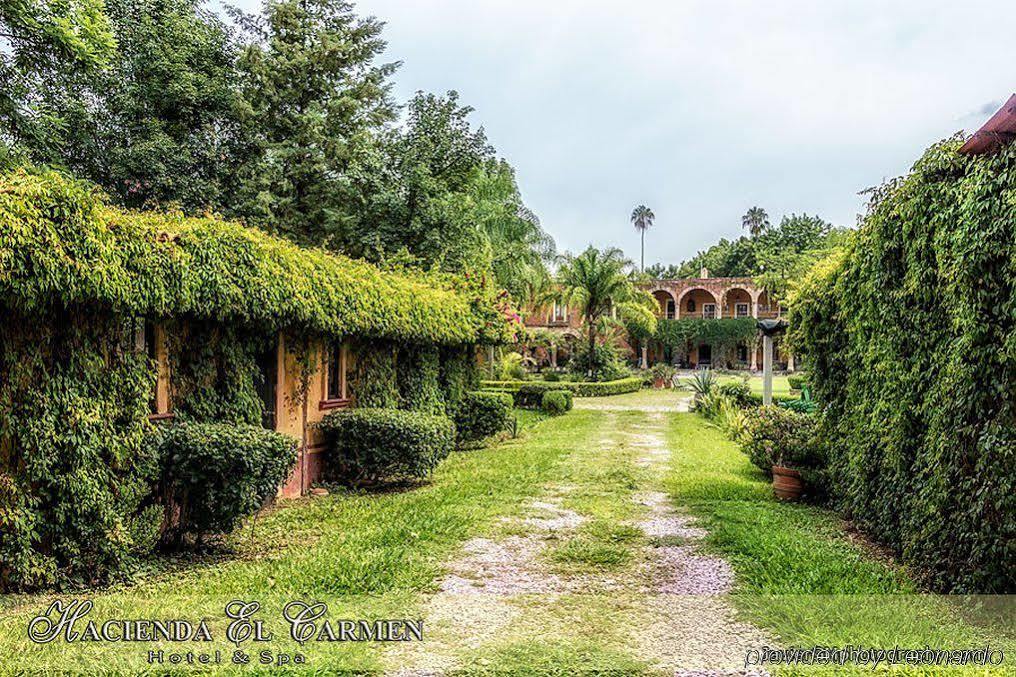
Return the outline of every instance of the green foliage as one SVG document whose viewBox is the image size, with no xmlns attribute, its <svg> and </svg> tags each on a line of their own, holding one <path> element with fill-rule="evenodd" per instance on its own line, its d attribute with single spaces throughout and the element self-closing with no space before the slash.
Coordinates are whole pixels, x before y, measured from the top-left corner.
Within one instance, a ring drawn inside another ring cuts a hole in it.
<svg viewBox="0 0 1016 677">
<path fill-rule="evenodd" d="M 401 408 L 434 415 L 444 415 L 447 410 L 440 382 L 440 352 L 436 346 L 407 346 L 399 350 L 397 360 L 398 383 L 401 389 Z"/>
<path fill-rule="evenodd" d="M 229 533 L 243 520 L 260 510 L 267 500 L 274 497 L 279 486 L 286 479 L 296 460 L 296 442 L 288 436 L 253 425 L 212 423 L 182 423 L 157 428 L 147 441 L 155 457 L 161 459 L 162 471 L 159 493 L 170 520 L 163 539 L 178 544 L 188 535 L 200 538 L 210 533 Z"/>
<path fill-rule="evenodd" d="M 650 339 L 656 335 L 658 319 L 652 309 L 644 304 L 635 302 L 626 302 L 618 305 L 620 318 L 629 335 L 636 341 L 642 341 Z"/>
<path fill-rule="evenodd" d="M 387 342 L 364 342 L 355 345 L 354 371 L 350 380 L 350 388 L 358 406 L 373 409 L 396 409 L 402 403 L 398 387 L 398 371 L 396 367 L 397 348 L 394 344 Z"/>
<path fill-rule="evenodd" d="M 590 345 L 580 343 L 568 364 L 568 369 L 577 377 L 584 377 L 590 381 L 613 381 L 630 376 L 630 370 L 625 364 L 618 349 L 608 342 L 594 345 L 590 353 Z"/>
<path fill-rule="evenodd" d="M 446 406 L 449 412 L 454 412 L 467 391 L 477 388 L 479 384 L 478 370 L 474 347 L 470 346 L 463 347 L 441 347 L 441 385 Z"/>
<path fill-rule="evenodd" d="M 454 418 L 458 440 L 462 442 L 471 442 L 480 440 L 503 431 L 507 428 L 513 405 L 513 399 L 509 393 L 477 391 L 465 393 L 456 410 Z"/>
<path fill-rule="evenodd" d="M 685 380 L 685 384 L 694 394 L 696 401 L 709 394 L 717 388 L 717 381 L 714 371 L 707 369 L 696 371 L 691 378 Z"/>
<path fill-rule="evenodd" d="M 796 390 L 800 390 L 810 383 L 807 373 L 799 373 L 797 374 L 788 375 L 788 383 L 791 389 Z"/>
<path fill-rule="evenodd" d="M 238 224 L 207 218 L 201 219 L 151 213 L 124 212 L 104 206 L 89 187 L 51 172 L 36 174 L 19 171 L 0 178 L 0 289 L 8 305 L 30 309 L 62 304 L 98 304 L 141 316 L 193 316 L 201 318 L 229 318 L 268 329 L 298 327 L 334 336 L 359 336 L 425 343 L 458 344 L 511 340 L 518 325 L 505 299 L 481 280 L 432 275 L 383 272 L 368 264 L 315 250 L 303 249 Z"/>
<path fill-rule="evenodd" d="M 742 449 L 757 467 L 769 474 L 773 465 L 800 469 L 821 467 L 824 463 L 822 449 L 816 438 L 817 418 L 775 406 L 763 406 L 750 410 L 741 439 Z"/>
<path fill-rule="evenodd" d="M 652 379 L 662 381 L 665 387 L 672 387 L 678 370 L 671 364 L 664 362 L 658 362 L 651 367 Z"/>
<path fill-rule="evenodd" d="M 138 555 L 150 551 L 156 537 L 162 513 L 148 501 L 150 485 L 156 474 L 156 464 L 142 447 L 154 372 L 145 355 L 133 351 L 133 325 L 114 318 L 89 318 L 90 313 L 66 310 L 57 323 L 41 316 L 5 312 L 0 327 L 0 527 L 0 590 L 28 589 L 57 584 L 98 584 L 122 575 Z"/>
<path fill-rule="evenodd" d="M 494 373 L 500 380 L 520 380 L 526 377 L 525 358 L 519 353 L 513 351 L 509 351 L 504 353 L 496 363 L 494 369 Z"/>
<path fill-rule="evenodd" d="M 326 439 L 328 468 L 341 480 L 354 484 L 372 483 L 384 480 L 401 480 L 426 477 L 452 450 L 455 438 L 455 427 L 451 420 L 445 417 L 390 409 L 357 408 L 328 414 L 320 424 Z"/>
<path fill-rule="evenodd" d="M 249 41 L 241 52 L 237 68 L 244 84 L 243 95 L 261 152 L 242 168 L 244 177 L 239 194 L 240 214 L 304 244 L 333 247 L 356 215 L 353 208 L 363 197 L 355 184 L 357 158 L 372 153 L 371 133 L 395 117 L 388 80 L 397 64 L 378 65 L 374 62 L 386 46 L 381 37 L 382 23 L 372 17 L 360 18 L 354 13 L 352 4 L 343 0 L 265 0 L 261 17 L 233 13 Z"/>
<path fill-rule="evenodd" d="M 659 319 L 655 339 L 667 346 L 674 348 L 684 348 L 691 343 L 704 343 L 713 346 L 714 350 L 722 350 L 731 348 L 743 343 L 750 344 L 758 332 L 755 318 L 730 318 L 719 321 L 713 319 L 695 318 L 682 318 L 680 319 Z"/>
<path fill-rule="evenodd" d="M 244 172 L 237 170 L 256 150 L 254 127 L 242 115 L 243 104 L 237 87 L 236 50 L 230 31 L 212 11 L 203 10 L 197 0 L 104 0 L 117 46 L 106 67 L 81 75 L 63 74 L 40 81 L 32 88 L 47 116 L 39 122 L 43 133 L 16 140 L 34 162 L 60 166 L 101 185 L 118 204 L 134 208 L 162 206 L 179 207 L 196 214 L 208 208 L 235 215 L 235 195 Z"/>
<path fill-rule="evenodd" d="M 961 139 L 955 138 L 932 146 L 906 176 L 875 189 L 864 223 L 844 251 L 816 266 L 793 301 L 791 337 L 798 352 L 805 354 L 816 399 L 823 404 L 823 435 L 830 441 L 831 471 L 837 502 L 869 534 L 892 547 L 907 563 L 924 572 L 931 587 L 952 592 L 1010 592 L 1016 588 L 1016 473 L 1012 472 L 1016 447 L 1016 358 L 1016 248 L 1016 146 L 1010 145 L 991 155 L 958 155 Z"/>
<path fill-rule="evenodd" d="M 805 389 L 802 393 L 800 399 L 792 400 L 783 400 L 778 402 L 778 405 L 786 409 L 796 412 L 810 414 L 817 411 L 817 405 L 811 397 L 809 390 Z"/>
<path fill-rule="evenodd" d="M 746 377 L 740 380 L 723 383 L 718 386 L 718 392 L 722 395 L 731 399 L 734 404 L 739 407 L 744 408 L 752 405 L 751 390 Z"/>
<path fill-rule="evenodd" d="M 615 395 L 639 391 L 642 386 L 642 377 L 634 376 L 613 381 L 601 382 L 586 382 L 564 381 L 552 383 L 527 381 L 481 381 L 481 385 L 484 390 L 507 392 L 513 394 L 516 406 L 533 407 L 540 407 L 544 393 L 551 390 L 567 390 L 577 397 L 595 397 Z"/>
<path fill-rule="evenodd" d="M 257 331 L 232 325 L 193 321 L 188 323 L 167 323 L 167 344 L 174 391 L 174 412 L 179 421 L 235 423 L 261 425 L 264 405 L 257 391 L 263 377 L 257 365 L 257 356 L 274 345 L 274 336 L 266 336 Z"/>
<path fill-rule="evenodd" d="M 55 80 L 83 77 L 101 71 L 116 51 L 116 44 L 102 0 L 80 0 L 74 3 L 55 0 L 4 0 L 0 5 L 0 30 L 6 43 L 0 53 L 0 126 L 4 131 L 3 144 L 0 148 L 0 168 L 15 163 L 24 150 L 23 143 L 48 143 L 58 130 L 54 129 L 52 113 L 38 95 L 39 88 Z"/>
<path fill-rule="evenodd" d="M 543 393 L 541 401 L 541 409 L 547 413 L 553 415 L 561 415 L 572 409 L 573 403 L 573 393 L 568 390 L 550 390 Z"/>
<path fill-rule="evenodd" d="M 587 356 L 595 357 L 600 320 L 609 316 L 612 308 L 639 298 L 632 279 L 627 273 L 630 263 L 619 249 L 611 248 L 600 251 L 591 246 L 577 256 L 565 255 L 562 259 L 558 274 L 558 280 L 563 291 L 563 300 L 580 313 L 583 319 L 587 340 Z M 594 377 L 593 370 L 597 364 L 597 359 L 586 363 L 588 377 Z"/>
</svg>

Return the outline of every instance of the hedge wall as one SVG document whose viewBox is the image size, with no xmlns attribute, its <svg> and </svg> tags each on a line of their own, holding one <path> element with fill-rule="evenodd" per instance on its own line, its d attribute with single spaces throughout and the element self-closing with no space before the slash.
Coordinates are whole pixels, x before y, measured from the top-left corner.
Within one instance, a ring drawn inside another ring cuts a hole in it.
<svg viewBox="0 0 1016 677">
<path fill-rule="evenodd" d="M 455 344 L 511 342 L 521 325 L 505 294 L 496 291 L 483 276 L 463 277 L 422 273 L 404 274 L 383 271 L 367 263 L 312 249 L 305 249 L 252 228 L 212 218 L 185 218 L 179 215 L 125 211 L 106 206 L 94 188 L 56 173 L 19 171 L 0 177 L 0 293 L 7 305 L 22 310 L 88 304 L 105 306 L 124 314 L 150 317 L 183 315 L 276 328 L 298 328 L 335 336 L 360 336 L 420 343 Z"/>
<path fill-rule="evenodd" d="M 638 391 L 642 386 L 642 377 L 629 377 L 612 381 L 596 382 L 571 382 L 567 381 L 551 382 L 521 381 L 481 381 L 481 387 L 485 390 L 508 392 L 514 395 L 516 404 L 520 406 L 540 406 L 543 393 L 550 391 L 561 390 L 569 391 L 578 397 L 593 397 L 615 395 Z"/>
<path fill-rule="evenodd" d="M 837 500 L 861 528 L 893 547 L 906 563 L 919 567 L 934 588 L 954 592 L 1016 593 L 1016 145 L 991 156 L 958 155 L 959 138 L 933 145 L 906 176 L 876 190 L 867 217 L 846 251 L 816 267 L 791 304 L 792 341 L 807 358 L 814 392 L 825 408 L 823 426 L 831 454 L 831 471 Z"/>
</svg>

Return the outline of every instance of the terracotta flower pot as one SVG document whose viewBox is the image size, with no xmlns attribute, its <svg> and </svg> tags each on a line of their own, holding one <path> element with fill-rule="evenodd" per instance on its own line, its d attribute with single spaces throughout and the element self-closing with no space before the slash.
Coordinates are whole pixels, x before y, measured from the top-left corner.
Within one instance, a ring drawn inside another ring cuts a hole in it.
<svg viewBox="0 0 1016 677">
<path fill-rule="evenodd" d="M 776 465 L 773 465 L 772 470 L 773 479 L 772 481 L 774 493 L 776 497 L 782 500 L 795 500 L 799 499 L 803 492 L 804 487 L 800 472 L 796 470 Z"/>
<path fill-rule="evenodd" d="M 659 389 L 660 389 L 664 388 L 665 382 L 666 381 L 662 378 L 655 378 L 654 381 L 654 388 Z"/>
</svg>

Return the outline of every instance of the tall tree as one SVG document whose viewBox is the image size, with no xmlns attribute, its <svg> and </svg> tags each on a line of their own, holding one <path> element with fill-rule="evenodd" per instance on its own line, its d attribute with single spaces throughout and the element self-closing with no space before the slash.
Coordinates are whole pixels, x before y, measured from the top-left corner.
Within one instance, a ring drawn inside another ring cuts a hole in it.
<svg viewBox="0 0 1016 677">
<path fill-rule="evenodd" d="M 33 161 L 62 166 L 103 186 L 116 200 L 129 207 L 177 206 L 191 213 L 209 209 L 228 212 L 237 189 L 236 165 L 251 151 L 250 132 L 242 120 L 242 105 L 235 82 L 236 48 L 230 32 L 215 14 L 200 9 L 200 0 L 106 0 L 106 8 L 119 48 L 103 69 L 87 73 L 69 73 L 38 85 L 37 96 L 50 114 L 48 124 L 52 131 L 42 140 L 28 144 Z"/>
<path fill-rule="evenodd" d="M 372 17 L 360 18 L 354 13 L 352 4 L 343 0 L 265 0 L 262 17 L 232 13 L 250 40 L 239 57 L 246 97 L 261 146 L 257 160 L 244 167 L 244 189 L 241 195 L 241 212 L 253 221 L 269 224 L 273 229 L 299 242 L 333 247 L 353 219 L 357 199 L 350 171 L 357 158 L 370 152 L 378 129 L 394 118 L 389 78 L 399 64 L 375 64 L 386 43 L 380 37 L 383 24 Z"/>
<path fill-rule="evenodd" d="M 641 236 L 641 259 L 640 270 L 645 271 L 644 254 L 644 241 L 645 233 L 653 224 L 655 216 L 651 209 L 643 205 L 639 205 L 632 212 L 630 219 Z"/>
<path fill-rule="evenodd" d="M 564 299 L 581 313 L 587 334 L 590 362 L 589 376 L 592 376 L 593 362 L 597 340 L 598 325 L 601 319 L 610 313 L 611 308 L 631 300 L 636 292 L 628 273 L 631 263 L 618 248 L 609 248 L 601 251 L 591 246 L 577 256 L 563 256 L 559 270 L 559 282 L 563 290 Z"/>
<path fill-rule="evenodd" d="M 765 210 L 758 206 L 754 206 L 748 210 L 742 218 L 742 227 L 748 230 L 752 237 L 757 237 L 763 233 L 770 225 L 768 215 Z"/>
<path fill-rule="evenodd" d="M 457 93 L 453 91 L 444 96 L 419 92 L 407 103 L 405 125 L 387 133 L 371 152 L 360 157 L 354 172 L 361 204 L 358 217 L 348 231 L 342 246 L 355 255 L 373 259 L 385 258 L 403 249 L 424 264 L 437 264 L 446 269 L 490 268 L 492 255 L 489 245 L 477 225 L 477 213 L 488 201 L 494 183 L 487 180 L 495 157 L 482 128 L 473 128 L 468 120 L 473 108 L 460 105 Z M 503 183 L 497 188 L 503 198 L 514 190 L 513 178 L 510 188 Z"/>
<path fill-rule="evenodd" d="M 0 36 L 6 43 L 0 50 L 0 143 L 0 166 L 9 165 L 21 153 L 26 144 L 31 147 L 50 144 L 51 136 L 61 128 L 36 93 L 40 84 L 64 78 L 73 73 L 89 73 L 102 69 L 115 52 L 116 44 L 101 0 L 82 0 L 67 2 L 59 0 L 0 0 Z"/>
</svg>

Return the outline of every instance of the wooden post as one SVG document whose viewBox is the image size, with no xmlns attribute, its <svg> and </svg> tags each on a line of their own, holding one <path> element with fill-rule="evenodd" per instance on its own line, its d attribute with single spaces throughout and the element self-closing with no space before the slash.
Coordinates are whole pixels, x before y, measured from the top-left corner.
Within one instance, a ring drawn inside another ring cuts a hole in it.
<svg viewBox="0 0 1016 677">
<path fill-rule="evenodd" d="M 773 338 L 768 335 L 763 335 L 763 405 L 772 405 L 772 380 L 773 376 L 772 371 L 773 363 Z"/>
</svg>

